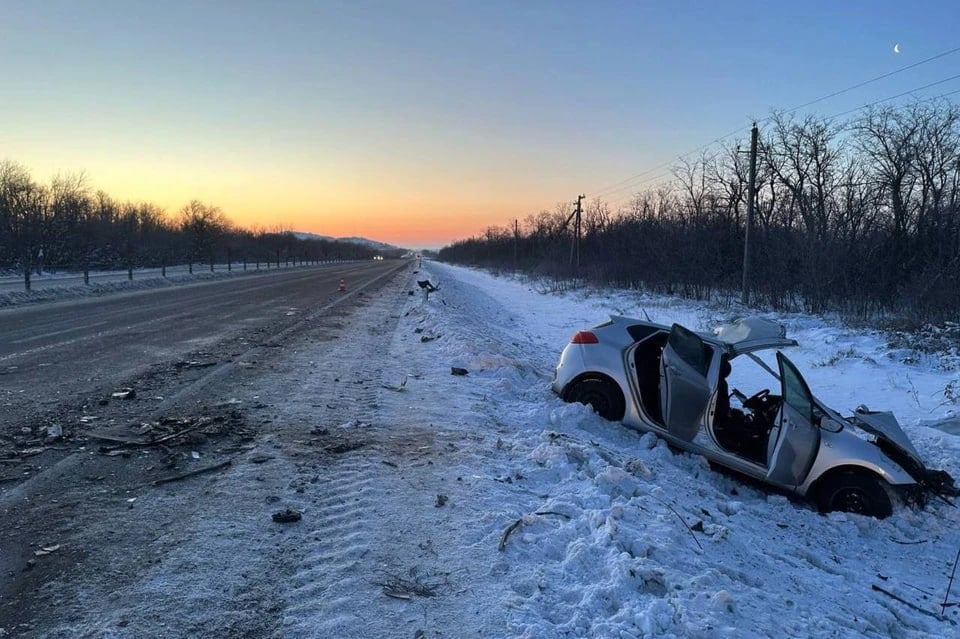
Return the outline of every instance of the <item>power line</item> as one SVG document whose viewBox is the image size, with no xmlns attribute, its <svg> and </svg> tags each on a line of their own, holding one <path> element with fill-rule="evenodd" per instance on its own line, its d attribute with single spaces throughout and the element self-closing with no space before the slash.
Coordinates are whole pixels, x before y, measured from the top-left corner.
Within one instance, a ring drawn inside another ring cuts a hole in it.
<svg viewBox="0 0 960 639">
<path fill-rule="evenodd" d="M 598 190 L 592 193 L 593 196 L 598 197 L 607 194 L 611 194 L 629 187 L 629 183 L 644 176 L 667 167 L 674 163 L 675 159 L 670 160 L 631 177 Z M 693 150 L 677 156 L 677 159 L 681 159 L 698 152 L 705 150 L 714 144 L 723 140 L 742 131 L 751 129 L 749 125 L 737 129 L 731 132 L 721 136 Z M 621 185 L 627 185 L 623 188 Z"/>
<path fill-rule="evenodd" d="M 909 95 L 917 91 L 936 86 L 960 78 L 960 74 L 935 82 L 898 94 L 877 100 L 867 104 L 832 115 L 826 118 L 830 120 L 892 100 Z M 634 185 L 628 185 L 611 191 L 608 196 L 625 190 L 655 183 L 659 180 L 672 176 L 672 171 L 667 171 L 647 179 L 642 180 Z M 941 94 L 925 98 L 920 102 L 928 102 L 948 97 L 960 93 L 960 88 Z M 618 199 L 615 204 L 619 207 L 629 202 L 633 196 L 623 199 Z M 769 117 L 758 122 L 769 122 Z M 660 167 L 666 166 L 673 163 L 668 163 Z M 686 156 L 677 156 L 681 158 Z"/>
<path fill-rule="evenodd" d="M 917 67 L 932 61 L 960 51 L 960 46 L 959 47 L 940 53 L 925 59 L 856 84 L 805 103 L 791 108 L 783 112 L 785 114 L 790 114 L 800 109 L 846 93 L 900 73 L 907 70 Z"/>
<path fill-rule="evenodd" d="M 910 64 L 828 94 L 789 109 L 782 113 L 789 114 L 801 109 L 862 87 L 955 53 L 960 52 L 960 46 L 942 52 L 915 63 Z M 596 190 L 590 194 L 594 197 L 600 197 L 618 192 L 626 188 L 636 180 L 667 167 L 677 160 L 673 159 L 615 183 Z M 678 160 L 706 149 L 714 144 L 741 132 L 749 130 L 751 126 L 744 126 L 717 138 L 693 150 L 677 156 Z M 912 92 L 940 84 L 954 78 L 945 80 L 912 90 L 905 93 L 878 101 L 879 102 L 895 99 Z M 761 124 L 767 122 L 773 117 L 772 115 L 757 121 Z M 848 113 L 866 107 L 859 107 L 833 117 Z"/>
<path fill-rule="evenodd" d="M 827 118 L 831 120 L 838 117 L 857 111 L 863 110 L 878 104 L 909 95 L 915 92 L 945 83 L 960 78 L 960 73 L 953 76 L 919 87 L 900 93 L 896 95 L 880 99 L 867 104 L 832 115 Z M 956 93 L 956 91 L 939 96 L 929 99 L 935 99 Z"/>
<path fill-rule="evenodd" d="M 671 177 L 674 174 L 670 171 L 666 171 L 641 182 L 636 185 L 638 187 L 644 185 L 648 185 L 655 184 L 662 179 Z M 636 192 L 635 192 L 624 198 L 622 195 L 619 200 L 618 198 L 617 206 L 621 206 L 630 202 Z M 624 189 L 620 189 L 622 192 Z"/>
<path fill-rule="evenodd" d="M 679 159 L 683 159 L 692 154 L 705 149 L 717 142 L 744 130 L 749 130 L 750 127 L 745 127 L 720 137 L 705 145 L 693 151 L 680 155 L 675 159 L 659 165 L 626 181 L 623 181 L 604 191 L 593 194 L 594 197 L 611 196 L 624 190 L 641 186 L 670 175 L 670 172 L 660 174 L 651 178 L 643 179 L 638 182 L 636 180 L 641 177 L 670 166 Z M 953 76 L 874 101 L 827 117 L 826 119 L 830 120 L 908 95 L 955 80 L 960 79 L 960 73 Z M 936 100 L 956 94 L 960 89 L 933 96 L 923 101 Z M 770 121 L 774 116 L 769 116 L 757 122 L 764 123 Z"/>
</svg>

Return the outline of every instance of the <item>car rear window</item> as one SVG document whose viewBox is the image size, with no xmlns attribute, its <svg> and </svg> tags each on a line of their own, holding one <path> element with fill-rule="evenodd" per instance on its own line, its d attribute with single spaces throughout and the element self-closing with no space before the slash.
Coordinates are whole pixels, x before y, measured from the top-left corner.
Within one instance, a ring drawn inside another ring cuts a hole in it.
<svg viewBox="0 0 960 639">
<path fill-rule="evenodd" d="M 627 331 L 634 341 L 641 341 L 660 330 L 651 326 L 640 324 L 627 326 Z"/>
</svg>

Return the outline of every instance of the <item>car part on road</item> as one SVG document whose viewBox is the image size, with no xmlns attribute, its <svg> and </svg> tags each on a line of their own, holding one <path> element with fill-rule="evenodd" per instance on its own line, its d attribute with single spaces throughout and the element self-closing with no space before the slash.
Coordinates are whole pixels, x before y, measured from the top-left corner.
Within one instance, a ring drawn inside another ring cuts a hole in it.
<svg viewBox="0 0 960 639">
<path fill-rule="evenodd" d="M 286 510 L 273 513 L 272 520 L 276 523 L 294 523 L 302 519 L 302 514 L 298 511 L 288 508 Z"/>
</svg>

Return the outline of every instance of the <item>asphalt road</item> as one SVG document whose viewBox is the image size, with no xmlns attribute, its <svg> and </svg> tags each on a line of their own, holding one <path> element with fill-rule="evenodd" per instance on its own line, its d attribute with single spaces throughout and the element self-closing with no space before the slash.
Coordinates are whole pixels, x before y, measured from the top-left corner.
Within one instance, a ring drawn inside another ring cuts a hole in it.
<svg viewBox="0 0 960 639">
<path fill-rule="evenodd" d="M 304 315 L 345 295 L 337 290 L 340 279 L 344 279 L 349 293 L 382 275 L 408 264 L 395 261 L 336 264 L 241 276 L 172 287 L 0 310 L 0 435 L 43 418 L 43 414 L 61 405 L 77 406 L 156 367 L 224 348 L 231 340 L 246 343 L 262 335 L 273 335 L 300 320 Z"/>
<path fill-rule="evenodd" d="M 271 637 L 282 624 L 283 599 L 305 545 L 279 528 L 271 521 L 281 495 L 304 496 L 309 485 L 324 500 L 328 489 L 316 470 L 319 460 L 335 461 L 340 452 L 356 450 L 356 444 L 317 428 L 319 422 L 338 424 L 374 413 L 379 384 L 373 384 L 407 299 L 413 262 L 396 260 L 299 268 L 66 302 L 40 304 L 0 310 L 0 562 L 0 637 L 148 636 Z M 223 568 L 225 560 L 239 566 L 237 596 L 225 595 L 226 612 L 210 611 L 205 602 L 211 593 L 224 593 Z M 143 609 L 136 613 L 112 595 L 149 583 Z M 112 391 L 128 386 L 137 392 L 133 398 L 114 397 Z M 156 603 L 163 600 L 172 617 L 157 620 Z M 156 581 L 153 570 L 162 561 L 172 572 Z M 226 480 L 229 493 L 210 489 L 210 480 Z M 235 557 L 237 540 L 257 549 Z M 183 550 L 192 557 L 183 566 L 171 558 Z M 77 630 L 78 614 L 89 614 L 92 622 Z M 230 540 L 240 522 L 251 529 Z M 337 478 L 339 466 L 329 465 L 331 482 Z M 191 610 L 180 605 L 185 600 L 202 606 Z M 125 628 L 142 620 L 146 628 Z M 337 291 L 342 278 L 348 291 Z"/>
</svg>

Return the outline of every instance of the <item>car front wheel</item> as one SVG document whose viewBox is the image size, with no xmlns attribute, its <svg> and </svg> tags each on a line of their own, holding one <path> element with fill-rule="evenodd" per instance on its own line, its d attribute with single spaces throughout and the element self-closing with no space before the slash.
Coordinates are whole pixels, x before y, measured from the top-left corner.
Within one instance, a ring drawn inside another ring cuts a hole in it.
<svg viewBox="0 0 960 639">
<path fill-rule="evenodd" d="M 828 478 L 818 490 L 818 508 L 823 513 L 835 511 L 849 512 L 882 519 L 892 514 L 892 505 L 889 495 L 883 486 L 880 478 L 856 471 L 845 471 Z"/>
<path fill-rule="evenodd" d="M 566 393 L 565 398 L 568 402 L 576 402 L 591 406 L 598 415 L 610 421 L 618 421 L 623 418 L 625 411 L 625 403 L 622 392 L 613 382 L 602 379 L 586 379 L 578 382 Z"/>
</svg>

